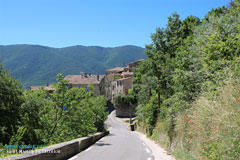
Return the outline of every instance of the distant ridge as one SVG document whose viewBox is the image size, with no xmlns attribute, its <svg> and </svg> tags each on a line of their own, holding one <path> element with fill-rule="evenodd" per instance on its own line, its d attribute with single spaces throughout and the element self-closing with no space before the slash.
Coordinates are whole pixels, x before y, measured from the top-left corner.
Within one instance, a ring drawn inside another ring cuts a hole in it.
<svg viewBox="0 0 240 160">
<path fill-rule="evenodd" d="M 62 73 L 64 76 L 72 74 L 80 74 L 80 72 L 85 72 L 93 74 L 104 74 L 106 69 L 113 68 L 113 67 L 127 65 L 127 63 L 141 59 L 147 57 L 144 53 L 144 48 L 132 45 L 128 45 L 116 47 L 87 46 L 78 45 L 74 46 L 60 48 L 56 48 L 45 46 L 37 45 L 19 44 L 14 45 L 0 45 L 0 61 L 6 68 L 10 70 L 12 76 L 13 76 L 17 79 L 21 80 L 22 85 L 25 87 L 32 85 L 45 85 L 46 83 L 50 83 L 55 82 L 57 73 Z"/>
</svg>

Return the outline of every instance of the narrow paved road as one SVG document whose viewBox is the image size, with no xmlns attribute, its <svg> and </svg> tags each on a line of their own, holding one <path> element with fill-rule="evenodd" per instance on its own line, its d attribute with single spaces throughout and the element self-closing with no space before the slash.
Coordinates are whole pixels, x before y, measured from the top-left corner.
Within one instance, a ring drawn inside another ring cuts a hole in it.
<svg viewBox="0 0 240 160">
<path fill-rule="evenodd" d="M 114 117 L 114 112 L 113 112 L 108 116 L 108 120 L 106 121 L 106 125 L 109 127 L 110 133 L 109 135 L 103 138 L 93 145 L 84 151 L 83 151 L 75 156 L 72 157 L 68 160 L 152 160 L 154 159 L 152 155 L 151 156 L 151 151 L 144 142 L 143 142 L 139 139 L 137 135 L 129 131 L 128 130 L 124 124 L 123 124 Z"/>
</svg>

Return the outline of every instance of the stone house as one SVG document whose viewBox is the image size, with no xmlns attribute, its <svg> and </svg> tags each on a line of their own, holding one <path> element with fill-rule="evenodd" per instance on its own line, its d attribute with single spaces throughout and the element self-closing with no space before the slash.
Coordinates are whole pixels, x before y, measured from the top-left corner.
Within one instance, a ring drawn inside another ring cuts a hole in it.
<svg viewBox="0 0 240 160">
<path fill-rule="evenodd" d="M 111 81 L 110 86 L 111 90 L 110 88 L 111 92 L 111 98 L 110 96 L 112 103 L 114 98 L 117 94 L 118 93 L 117 89 L 118 91 L 117 86 L 117 81 Z"/>
<path fill-rule="evenodd" d="M 115 96 L 122 94 L 127 95 L 128 95 L 128 90 L 132 88 L 132 77 L 125 77 L 127 78 L 122 78 L 115 81 L 112 81 L 111 84 L 111 93 L 112 91 L 111 101 L 113 102 Z"/>
<path fill-rule="evenodd" d="M 132 89 L 132 78 L 134 77 L 125 77 L 127 78 L 122 78 L 112 82 L 111 84 L 113 88 L 113 91 L 112 100 L 110 101 L 114 102 L 114 98 L 118 95 L 128 95 L 129 93 L 129 89 Z M 122 104 L 119 105 L 119 106 L 114 109 L 116 109 L 116 113 L 115 111 L 117 117 L 130 117 L 135 116 L 135 109 L 128 105 Z"/>
<path fill-rule="evenodd" d="M 135 73 L 131 72 L 122 72 L 121 74 L 121 78 L 124 78 L 133 77 L 133 74 Z"/>
<path fill-rule="evenodd" d="M 114 74 L 121 73 L 125 71 L 125 72 L 128 71 L 128 67 L 117 67 L 110 69 L 106 70 L 106 74 L 108 75 L 109 74 Z"/>
<path fill-rule="evenodd" d="M 134 73 L 133 72 L 135 67 L 140 64 L 143 60 L 143 59 L 137 61 L 129 63 L 127 67 L 117 67 L 110 69 L 106 70 L 105 85 L 105 93 L 107 100 L 109 100 L 113 101 L 114 97 L 118 94 L 123 94 L 127 95 L 128 93 L 128 89 L 131 89 L 132 87 L 132 81 Z"/>
<path fill-rule="evenodd" d="M 121 78 L 110 81 L 110 88 L 109 90 L 111 94 L 110 95 L 108 99 L 111 99 L 109 100 L 113 101 L 114 97 L 119 94 L 123 94 L 127 95 L 128 93 L 128 89 L 131 89 L 132 87 L 132 81 L 133 73 L 131 72 L 123 72 L 118 76 Z"/>
<path fill-rule="evenodd" d="M 72 87 L 85 88 L 87 90 L 88 90 L 88 86 L 89 84 L 93 84 L 94 86 L 94 93 L 97 95 L 104 95 L 105 91 L 104 83 L 104 79 L 105 75 L 93 75 L 85 73 L 81 75 L 69 75 L 64 78 L 65 81 L 66 79 L 69 83 L 71 88 Z"/>
<path fill-rule="evenodd" d="M 122 72 L 127 71 L 127 67 L 118 67 L 114 68 L 106 70 L 106 75 L 104 81 L 105 85 L 104 83 L 105 89 L 105 95 L 107 99 L 107 100 L 111 100 L 112 99 L 112 95 L 115 93 L 112 93 L 112 86 L 114 86 L 114 82 L 112 81 L 114 81 L 121 78 L 121 76 Z M 110 83 L 113 82 L 113 84 Z"/>
</svg>

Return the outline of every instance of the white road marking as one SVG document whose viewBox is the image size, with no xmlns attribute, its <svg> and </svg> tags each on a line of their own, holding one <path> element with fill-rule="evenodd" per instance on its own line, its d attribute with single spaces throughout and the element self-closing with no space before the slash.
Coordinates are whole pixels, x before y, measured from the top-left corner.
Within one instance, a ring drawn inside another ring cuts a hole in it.
<svg viewBox="0 0 240 160">
<path fill-rule="evenodd" d="M 88 151 L 92 148 L 90 147 L 85 150 L 86 151 Z"/>
<path fill-rule="evenodd" d="M 150 152 L 150 151 L 147 147 L 146 150 L 149 154 Z"/>
<path fill-rule="evenodd" d="M 77 155 L 73 157 L 67 160 L 72 160 L 78 157 L 77 156 Z"/>
<path fill-rule="evenodd" d="M 148 158 L 148 160 L 151 160 L 151 158 Z"/>
<path fill-rule="evenodd" d="M 143 142 L 142 143 L 145 147 L 146 144 Z"/>
</svg>

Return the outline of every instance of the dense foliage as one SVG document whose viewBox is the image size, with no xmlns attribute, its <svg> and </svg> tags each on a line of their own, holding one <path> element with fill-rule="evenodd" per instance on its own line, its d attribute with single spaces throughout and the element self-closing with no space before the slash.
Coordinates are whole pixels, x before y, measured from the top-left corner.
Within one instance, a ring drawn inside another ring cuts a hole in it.
<svg viewBox="0 0 240 160">
<path fill-rule="evenodd" d="M 20 80 L 22 84 L 25 88 L 31 85 L 45 85 L 48 83 L 56 82 L 56 74 L 59 73 L 63 74 L 64 76 L 69 75 L 80 74 L 80 72 L 85 72 L 93 74 L 105 74 L 105 70 L 111 68 L 119 66 L 127 65 L 127 63 L 135 61 L 147 57 L 144 53 L 144 49 L 140 47 L 134 46 L 124 46 L 112 48 L 107 48 L 95 46 L 74 46 L 63 48 L 54 48 L 42 46 L 34 45 L 10 45 L 8 46 L 0 46 L 0 59 L 2 60 L 2 64 L 8 69 L 11 70 L 11 75 Z"/>
<path fill-rule="evenodd" d="M 0 136 L 0 142 L 2 143 L 6 143 L 10 141 L 11 135 L 13 135 L 17 130 L 21 116 L 21 110 L 20 108 L 23 102 L 23 88 L 20 87 L 19 82 L 15 80 L 11 77 L 9 77 L 9 73 L 0 63 Z"/>
<path fill-rule="evenodd" d="M 0 126 L 0 146 L 7 144 L 15 144 L 19 145 L 23 144 L 38 145 L 46 145 L 58 143 L 89 135 L 96 132 L 105 130 L 104 123 L 107 117 L 106 107 L 106 99 L 102 96 L 97 96 L 93 91 L 93 86 L 89 85 L 89 91 L 82 88 L 69 88 L 67 81 L 63 80 L 63 76 L 59 73 L 57 81 L 59 81 L 55 84 L 56 90 L 52 93 L 50 93 L 42 88 L 42 89 L 35 91 L 28 90 L 23 93 L 23 89 L 20 87 L 19 82 L 8 76 L 8 71 L 1 66 L 0 75 L 0 96 L 1 100 L 0 107 L 0 119 L 1 117 Z"/>
<path fill-rule="evenodd" d="M 230 3 L 228 7 L 223 7 L 211 10 L 202 20 L 191 15 L 182 21 L 176 12 L 168 18 L 168 22 L 166 28 L 158 28 L 155 33 L 151 35 L 152 43 L 146 46 L 146 54 L 149 56 L 136 69 L 134 80 L 134 93 L 138 101 L 137 117 L 138 115 L 139 125 L 147 130 L 148 134 L 161 143 L 173 150 L 181 148 L 181 153 L 189 153 L 191 147 L 200 149 L 196 145 L 201 145 L 197 143 L 191 144 L 183 144 L 191 140 L 195 135 L 189 135 L 187 122 L 191 119 L 185 118 L 185 121 L 180 121 L 180 117 L 187 117 L 187 114 L 193 112 L 195 104 L 199 96 L 206 95 L 210 101 L 214 101 L 217 96 L 221 94 L 221 89 L 225 84 L 230 72 L 238 79 L 239 68 L 240 44 L 240 18 L 239 14 L 240 10 L 240 0 L 235 0 Z M 215 143 L 214 146 L 205 146 L 205 150 L 209 152 L 204 154 L 199 150 L 188 154 L 194 159 L 202 158 L 211 159 L 225 159 L 222 157 L 227 157 L 233 159 L 239 155 L 240 151 L 238 148 L 233 152 L 224 152 L 217 156 L 220 143 Z M 193 114 L 197 117 L 204 116 L 206 117 L 200 121 L 202 126 L 209 126 L 208 118 L 215 115 L 203 111 L 201 115 Z M 221 145 L 225 145 L 228 139 L 221 140 Z M 223 149 L 231 150 L 233 147 L 226 144 L 226 148 Z M 236 118 L 232 122 L 234 126 L 239 122 Z M 182 129 L 180 137 L 176 125 Z M 224 138 L 224 133 L 219 133 L 219 138 Z M 218 117 L 219 121 L 223 121 L 225 117 Z M 201 105 L 197 107 L 205 107 L 205 109 L 210 106 Z M 204 137 L 209 140 L 211 136 Z M 197 137 L 195 141 L 200 141 Z M 227 105 L 226 108 L 232 108 Z M 160 101 L 160 108 L 158 104 Z M 235 128 L 239 130 L 239 127 Z"/>
</svg>

